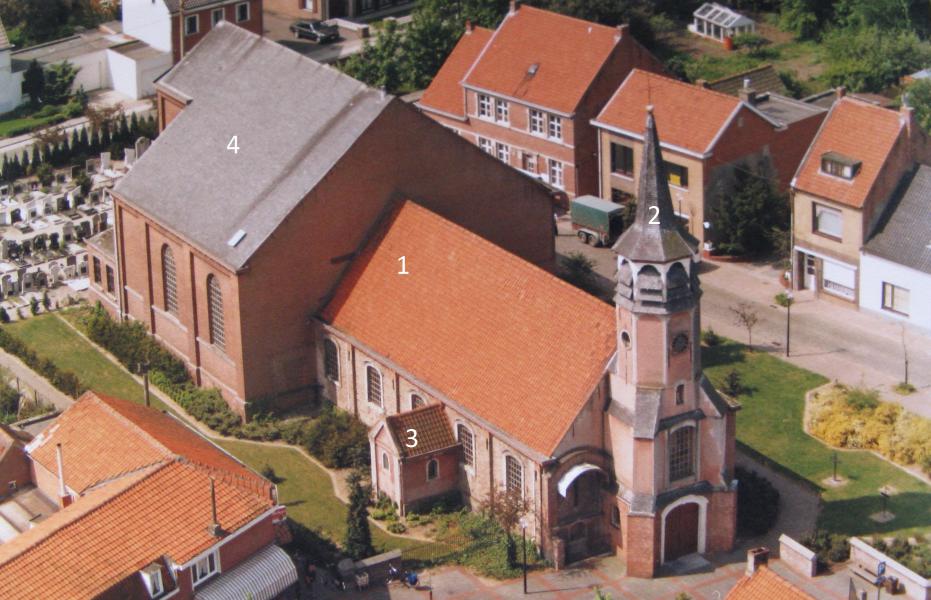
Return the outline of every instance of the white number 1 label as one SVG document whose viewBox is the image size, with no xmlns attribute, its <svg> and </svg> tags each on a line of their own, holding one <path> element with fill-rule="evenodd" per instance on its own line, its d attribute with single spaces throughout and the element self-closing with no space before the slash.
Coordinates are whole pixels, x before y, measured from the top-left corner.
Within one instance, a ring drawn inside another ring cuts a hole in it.
<svg viewBox="0 0 931 600">
<path fill-rule="evenodd" d="M 238 154 L 239 149 L 238 140 L 238 136 L 234 135 L 230 140 L 227 146 L 227 150 L 233 150 L 234 154 Z"/>
<path fill-rule="evenodd" d="M 406 270 L 406 256 L 402 256 L 398 258 L 398 260 L 401 264 L 401 270 L 397 273 L 401 275 L 406 275 L 410 273 Z"/>
<path fill-rule="evenodd" d="M 650 212 L 651 210 L 652 216 L 647 224 L 654 224 L 659 225 L 660 223 L 658 219 L 660 210 L 658 206 L 650 206 L 649 208 Z"/>
</svg>

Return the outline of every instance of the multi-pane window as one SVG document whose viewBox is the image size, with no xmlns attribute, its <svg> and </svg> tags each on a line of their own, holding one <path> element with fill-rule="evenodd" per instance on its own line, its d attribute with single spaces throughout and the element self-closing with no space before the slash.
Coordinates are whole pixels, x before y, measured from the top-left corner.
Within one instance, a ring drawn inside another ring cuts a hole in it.
<svg viewBox="0 0 931 600">
<path fill-rule="evenodd" d="M 847 179 L 852 179 L 859 173 L 861 162 L 829 151 L 822 156 L 821 165 L 821 169 L 823 173 Z"/>
<path fill-rule="evenodd" d="M 882 308 L 905 315 L 909 315 L 909 303 L 910 291 L 903 287 L 897 286 L 887 282 L 883 282 Z"/>
<path fill-rule="evenodd" d="M 664 163 L 667 173 L 667 179 L 669 184 L 679 187 L 688 188 L 688 168 L 677 164 L 666 161 Z"/>
<path fill-rule="evenodd" d="M 172 314 L 177 314 L 178 310 L 176 265 L 171 248 L 165 244 L 162 249 L 162 266 L 164 305 L 165 310 Z"/>
<path fill-rule="evenodd" d="M 106 290 L 111 294 L 115 292 L 115 284 L 114 271 L 112 267 L 106 265 Z"/>
<path fill-rule="evenodd" d="M 324 358 L 325 376 L 332 381 L 339 382 L 339 361 L 338 348 L 336 344 L 333 340 L 327 339 L 324 342 Z"/>
<path fill-rule="evenodd" d="M 480 149 L 489 154 L 494 154 L 494 143 L 490 139 L 479 137 L 478 140 Z"/>
<path fill-rule="evenodd" d="M 218 559 L 217 552 L 211 552 L 194 563 L 192 570 L 192 576 L 194 585 L 196 585 L 217 572 L 218 568 Z"/>
<path fill-rule="evenodd" d="M 507 101 L 500 99 L 495 99 L 495 117 L 496 121 L 504 123 L 509 123 L 509 106 Z"/>
<path fill-rule="evenodd" d="M 249 7 L 249 2 L 243 2 L 236 5 L 236 18 L 237 22 L 241 22 L 249 20 L 250 16 Z"/>
<path fill-rule="evenodd" d="M 549 183 L 557 187 L 561 188 L 564 186 L 563 171 L 563 166 L 562 162 L 553 159 L 549 159 L 548 164 Z"/>
<path fill-rule="evenodd" d="M 694 456 L 695 428 L 691 426 L 685 426 L 676 430 L 670 435 L 669 444 L 669 477 L 670 481 L 676 481 L 690 476 L 694 474 Z"/>
<path fill-rule="evenodd" d="M 427 480 L 431 480 L 436 479 L 439 475 L 439 464 L 437 459 L 431 459 L 427 464 Z"/>
<path fill-rule="evenodd" d="M 491 118 L 493 117 L 492 106 L 492 101 L 491 97 L 483 94 L 478 94 L 478 113 L 480 117 Z"/>
<path fill-rule="evenodd" d="M 218 8 L 211 11 L 211 25 L 216 26 L 220 21 L 224 20 L 224 8 Z"/>
<path fill-rule="evenodd" d="M 521 159 L 521 166 L 523 170 L 532 173 L 536 173 L 536 155 L 527 152 L 523 152 Z"/>
<path fill-rule="evenodd" d="M 426 401 L 420 395 L 416 394 L 411 394 L 411 405 L 412 409 L 421 408 L 427 406 Z"/>
<path fill-rule="evenodd" d="M 508 493 L 516 494 L 523 497 L 523 486 L 522 482 L 523 476 L 523 472 L 522 465 L 515 457 L 508 455 L 505 459 L 506 489 Z"/>
<path fill-rule="evenodd" d="M 497 158 L 503 162 L 508 163 L 510 155 L 510 148 L 508 145 L 498 142 L 496 145 L 496 154 Z"/>
<path fill-rule="evenodd" d="M 553 139 L 562 140 L 562 120 L 560 117 L 549 115 L 548 120 L 548 136 Z"/>
<path fill-rule="evenodd" d="M 198 33 L 199 27 L 199 20 L 198 15 L 190 15 L 185 17 L 185 35 L 189 36 Z"/>
<path fill-rule="evenodd" d="M 366 370 L 367 384 L 367 401 L 382 407 L 382 378 L 378 369 L 373 366 L 369 365 Z"/>
<path fill-rule="evenodd" d="M 534 109 L 530 109 L 529 114 L 529 124 L 530 132 L 536 134 L 545 134 L 545 117 L 543 112 Z"/>
<path fill-rule="evenodd" d="M 813 225 L 814 231 L 837 238 L 842 238 L 842 218 L 841 211 L 818 204 L 814 204 L 814 221 Z"/>
<path fill-rule="evenodd" d="M 612 172 L 621 174 L 627 176 L 632 176 L 634 169 L 634 157 L 633 148 L 622 144 L 611 143 L 611 168 Z"/>
<path fill-rule="evenodd" d="M 222 292 L 220 288 L 219 282 L 215 276 L 211 274 L 207 279 L 207 295 L 209 339 L 210 343 L 221 349 L 225 349 L 225 326 L 224 321 Z"/>
<path fill-rule="evenodd" d="M 95 283 L 100 284 L 101 282 L 101 263 L 98 257 L 94 257 L 92 262 L 92 266 L 93 278 Z"/>
<path fill-rule="evenodd" d="M 457 438 L 462 447 L 463 453 L 463 463 L 468 466 L 474 466 L 474 437 L 471 431 L 468 427 L 462 424 L 457 424 Z"/>
</svg>

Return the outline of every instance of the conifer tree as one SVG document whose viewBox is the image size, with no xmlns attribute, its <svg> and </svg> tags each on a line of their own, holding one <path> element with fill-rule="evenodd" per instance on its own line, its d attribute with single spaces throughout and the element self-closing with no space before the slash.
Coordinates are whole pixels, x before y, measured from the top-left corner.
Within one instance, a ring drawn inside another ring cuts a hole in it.
<svg viewBox="0 0 931 600">
<path fill-rule="evenodd" d="M 361 481 L 361 477 L 358 472 L 352 471 L 347 478 L 347 482 L 350 488 L 350 495 L 349 510 L 347 516 L 347 528 L 344 543 L 344 551 L 351 557 L 357 560 L 371 556 L 374 552 L 371 539 L 371 533 L 368 521 L 368 495 Z"/>
<path fill-rule="evenodd" d="M 40 152 L 39 143 L 33 143 L 32 148 L 31 159 L 31 163 L 35 169 L 42 161 L 42 157 Z"/>
<path fill-rule="evenodd" d="M 21 168 L 23 174 L 28 174 L 29 172 L 30 161 L 28 151 L 24 149 L 22 155 L 20 162 Z"/>
</svg>

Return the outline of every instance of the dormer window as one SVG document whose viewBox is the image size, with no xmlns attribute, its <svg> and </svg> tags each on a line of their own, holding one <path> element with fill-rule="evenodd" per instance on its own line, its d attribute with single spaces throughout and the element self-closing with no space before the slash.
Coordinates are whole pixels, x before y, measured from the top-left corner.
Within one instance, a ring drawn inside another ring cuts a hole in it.
<svg viewBox="0 0 931 600">
<path fill-rule="evenodd" d="M 861 166 L 861 162 L 835 152 L 828 152 L 822 155 L 821 164 L 821 170 L 823 173 L 851 180 L 858 174 Z"/>
<path fill-rule="evenodd" d="M 144 568 L 140 573 L 142 577 L 145 587 L 149 594 L 149 598 L 159 598 L 164 592 L 164 586 L 162 578 L 162 572 L 161 568 L 158 564 L 154 563 Z"/>
</svg>

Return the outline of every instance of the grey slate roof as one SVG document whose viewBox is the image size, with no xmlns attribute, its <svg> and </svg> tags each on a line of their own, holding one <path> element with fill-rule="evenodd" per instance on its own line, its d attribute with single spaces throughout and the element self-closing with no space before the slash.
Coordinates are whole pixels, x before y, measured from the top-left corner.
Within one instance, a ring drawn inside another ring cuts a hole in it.
<svg viewBox="0 0 931 600">
<path fill-rule="evenodd" d="M 280 45 L 222 21 L 189 54 L 156 84 L 175 96 L 191 99 L 190 104 L 174 119 L 113 192 L 234 270 L 240 268 L 307 194 L 313 189 L 394 98 L 368 87 L 330 67 L 318 63 Z M 233 135 L 238 137 L 239 153 L 227 149 Z M 233 247 L 229 243 L 241 230 L 245 236 Z"/>
<path fill-rule="evenodd" d="M 931 275 L 931 212 L 931 166 L 921 165 L 913 172 L 904 177 L 873 234 L 864 247 L 865 252 Z"/>
<path fill-rule="evenodd" d="M 638 191 L 636 216 L 631 226 L 622 234 L 613 247 L 614 252 L 626 259 L 639 262 L 665 263 L 691 256 L 697 251 L 697 240 L 682 230 L 673 208 L 664 163 L 661 156 L 660 144 L 652 111 L 652 107 L 648 107 Z"/>
<path fill-rule="evenodd" d="M 710 89 L 735 96 L 744 85 L 744 79 L 750 79 L 750 87 L 759 93 L 774 92 L 783 95 L 787 94 L 787 90 L 774 66 L 771 63 L 716 80 L 707 85 Z"/>
</svg>

